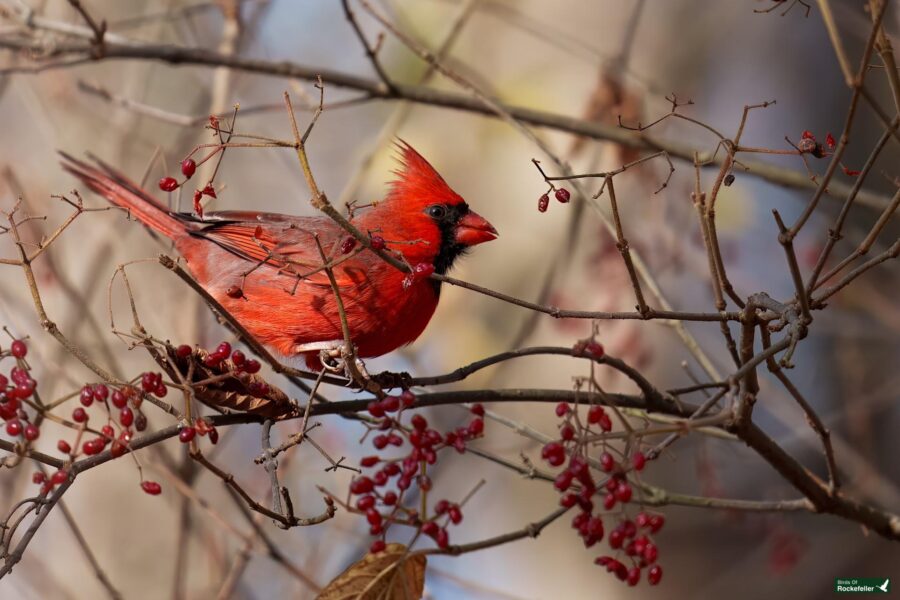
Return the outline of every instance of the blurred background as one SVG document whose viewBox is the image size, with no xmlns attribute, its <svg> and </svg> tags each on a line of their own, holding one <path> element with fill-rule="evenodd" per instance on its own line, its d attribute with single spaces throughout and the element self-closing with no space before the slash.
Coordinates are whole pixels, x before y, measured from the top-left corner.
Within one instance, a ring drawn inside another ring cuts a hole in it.
<svg viewBox="0 0 900 600">
<path fill-rule="evenodd" d="M 694 102 L 680 111 L 732 136 L 745 105 L 777 100 L 776 105 L 750 113 L 745 144 L 783 149 L 808 129 L 821 139 L 842 129 L 849 96 L 817 8 L 756 14 L 768 1 L 379 0 L 375 7 L 478 88 L 509 104 L 604 122 L 648 123 L 671 110 L 666 94 Z M 310 138 L 309 153 L 318 182 L 334 203 L 382 198 L 396 164 L 391 142 L 399 136 L 416 147 L 469 203 L 499 229 L 501 237 L 462 260 L 454 275 L 524 299 L 544 298 L 548 304 L 588 310 L 632 310 L 634 302 L 626 270 L 596 208 L 579 201 L 538 212 L 535 204 L 547 187 L 530 160 L 537 157 L 551 175 L 559 172 L 534 143 L 503 121 L 438 107 L 356 100 L 359 92 L 325 86 L 326 109 Z M 97 155 L 153 188 L 196 144 L 212 142 L 205 117 L 241 106 L 236 128 L 244 133 L 291 138 L 280 95 L 287 89 L 299 105 L 314 106 L 318 94 L 310 82 L 219 69 L 112 60 L 37 73 L 0 75 L 0 207 L 7 211 L 20 196 L 28 213 L 48 218 L 28 224 L 28 234 L 38 240 L 69 214 L 53 194 L 69 193 L 76 183 L 58 167 L 56 151 Z M 544 598 L 821 597 L 833 589 L 833 578 L 898 576 L 899 547 L 835 517 L 804 514 L 760 514 L 666 507 L 667 526 L 657 538 L 665 574 L 661 586 L 630 589 L 593 563 L 600 547 L 586 550 L 565 517 L 534 539 L 456 558 L 430 556 L 425 591 L 433 598 Z M 245 544 L 222 520 L 244 533 L 250 528 L 218 480 L 195 469 L 175 440 L 140 457 L 166 491 L 157 498 L 141 493 L 133 463 L 123 459 L 81 476 L 65 500 L 104 570 L 126 598 L 216 598 Z M 831 430 L 846 489 L 877 505 L 900 511 L 897 402 L 900 317 L 897 264 L 889 262 L 834 298 L 797 351 L 792 377 Z M 67 335 L 115 373 L 130 376 L 155 367 L 144 352 L 132 351 L 110 332 L 107 292 L 116 265 L 148 258 L 127 268 L 144 326 L 158 338 L 210 347 L 230 337 L 184 284 L 156 264 L 155 255 L 172 250 L 115 210 L 81 216 L 36 267 L 49 314 Z M 84 5 L 116 34 L 149 42 L 189 46 L 377 78 L 338 1 L 91 0 Z M 675 309 L 713 311 L 706 258 L 691 198 L 694 168 L 681 160 L 664 191 L 668 165 L 658 158 L 615 179 L 626 234 Z M 591 322 L 554 319 L 446 285 L 438 311 L 423 337 L 407 348 L 368 363 L 369 368 L 435 375 L 512 347 L 571 344 L 591 333 Z M 730 279 L 742 297 L 761 290 L 783 300 L 794 293 L 770 211 L 777 207 L 789 222 L 799 215 L 808 195 L 739 172 L 719 200 L 717 222 Z M 553 511 L 559 496 L 552 488 L 469 454 L 444 457 L 434 473 L 436 497 L 462 498 L 482 480 L 451 540 L 466 543 L 521 528 Z M 768 500 L 797 496 L 766 463 L 738 443 L 696 436 L 682 440 L 642 474 L 652 484 L 681 493 Z M 292 151 L 236 149 L 227 152 L 216 180 L 225 187 L 208 209 L 247 209 L 311 215 L 306 187 Z M 87 598 L 105 594 L 59 513 L 51 515 L 12 574 L 0 581 L 0 597 Z M 0 323 L 31 339 L 31 358 L 45 398 L 77 391 L 92 376 L 40 329 L 20 271 L 4 266 L 0 283 Z M 655 322 L 600 322 L 598 336 L 608 352 L 640 367 L 659 388 L 686 386 L 701 370 L 670 327 Z M 371 540 L 363 520 L 343 512 L 325 525 L 285 531 L 262 525 L 292 563 L 322 586 L 365 553 Z M 813 471 L 824 474 L 821 450 L 798 408 L 776 381 L 763 377 L 756 421 Z M 457 387 L 568 388 L 587 369 L 579 360 L 529 357 L 482 371 Z M 301 516 L 321 512 L 319 485 L 342 495 L 350 476 L 328 471 L 322 456 L 304 445 L 286 464 L 283 477 Z M 312 591 L 255 545 L 232 595 L 241 598 L 313 598 Z M 251 461 L 259 452 L 259 427 L 250 425 L 225 429 L 214 457 L 261 499 L 268 499 L 268 476 Z M 534 131 L 578 173 L 614 168 L 638 156 L 631 150 L 548 130 Z M 396 81 L 458 90 L 387 33 L 378 55 Z M 358 424 L 326 417 L 314 438 L 332 454 L 353 461 L 368 453 Z M 83 24 L 66 1 L 3 0 L 0 37 L 17 30 L 22 2 L 55 23 Z M 828 197 L 796 243 L 802 270 L 810 271 L 840 203 Z M 854 67 L 870 29 L 860 2 L 834 1 L 833 8 Z M 479 447 L 517 462 L 520 452 L 538 461 L 541 446 L 491 421 Z M 702 128 L 672 118 L 654 127 L 651 134 L 712 152 L 717 139 Z M 861 111 L 844 164 L 858 170 L 882 130 L 869 110 Z M 550 405 L 497 406 L 497 413 L 550 436 L 557 432 Z M 726 373 L 729 363 L 717 324 L 687 324 L 715 366 Z M 3 512 L 32 490 L 30 466 L 0 473 Z M 865 187 L 884 195 L 893 192 L 898 147 L 888 145 Z M 839 257 L 853 249 L 879 214 L 861 206 L 852 211 Z M 427 410 L 429 418 L 447 429 L 467 418 L 463 408 Z M 117 323 L 130 323 L 121 280 L 110 291 Z M 881 70 L 871 71 L 869 84 L 884 106 L 893 106 Z M 214 510 L 214 515 L 176 492 L 175 473 Z M 370 41 L 384 30 L 354 3 Z M 607 390 L 632 392 L 629 382 L 601 373 Z M 3 50 L 0 67 L 29 64 L 27 58 Z M 772 157 L 767 161 L 804 172 L 798 157 Z M 48 426 L 37 446 L 53 453 L 57 437 Z M 899 12 L 892 6 L 884 19 L 888 33 L 896 32 Z M 191 198 L 175 193 L 167 201 L 189 211 Z M 171 425 L 169 416 L 150 412 L 151 426 Z M 1 236 L 0 256 L 14 256 L 9 236 Z M 327 389 L 330 399 L 354 397 L 348 390 Z M 601 181 L 585 179 L 583 189 L 593 195 Z M 823 172 L 827 162 L 810 158 L 812 170 Z M 104 201 L 80 189 L 91 207 Z M 277 435 L 287 437 L 298 425 L 285 424 Z M 897 228 L 891 224 L 883 239 L 895 240 Z M 706 189 L 717 173 L 702 172 Z"/>
</svg>

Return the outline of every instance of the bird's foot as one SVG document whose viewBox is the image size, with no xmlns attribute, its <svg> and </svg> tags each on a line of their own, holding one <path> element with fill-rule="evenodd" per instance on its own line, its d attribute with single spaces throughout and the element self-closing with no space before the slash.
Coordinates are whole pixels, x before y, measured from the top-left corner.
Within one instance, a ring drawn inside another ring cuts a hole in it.
<svg viewBox="0 0 900 600">
<path fill-rule="evenodd" d="M 319 348 L 319 358 L 325 370 L 330 373 L 345 376 L 348 380 L 348 385 L 355 384 L 362 390 L 377 393 L 381 391 L 381 386 L 368 372 L 363 361 L 356 356 L 355 349 L 345 344 L 343 340 L 339 340 Z"/>
</svg>

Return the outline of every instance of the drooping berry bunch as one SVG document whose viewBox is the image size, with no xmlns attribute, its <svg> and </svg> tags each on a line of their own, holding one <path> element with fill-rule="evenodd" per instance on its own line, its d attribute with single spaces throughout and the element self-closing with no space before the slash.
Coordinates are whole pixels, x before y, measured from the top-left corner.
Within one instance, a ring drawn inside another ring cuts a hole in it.
<svg viewBox="0 0 900 600">
<path fill-rule="evenodd" d="M 369 403 L 367 412 L 379 421 L 371 427 L 373 447 L 380 451 L 392 447 L 405 449 L 403 453 L 394 456 L 374 455 L 363 457 L 361 467 L 372 470 L 365 475 L 358 476 L 351 482 L 350 491 L 356 498 L 356 510 L 365 515 L 370 527 L 370 534 L 377 537 L 370 549 L 374 554 L 386 548 L 384 538 L 389 527 L 394 524 L 402 524 L 418 528 L 421 533 L 433 539 L 439 548 L 449 547 L 448 525 L 461 523 L 463 517 L 461 506 L 447 499 L 439 499 L 433 505 L 431 513 L 420 514 L 418 509 L 404 506 L 403 501 L 405 493 L 415 484 L 424 500 L 423 506 L 428 506 L 428 495 L 432 488 L 432 482 L 427 469 L 436 464 L 441 452 L 451 448 L 460 453 L 465 452 L 466 443 L 481 436 L 484 430 L 484 408 L 479 404 L 472 407 L 473 418 L 464 426 L 442 433 L 431 427 L 426 417 L 418 413 L 411 415 L 408 425 L 403 424 L 404 411 L 415 406 L 415 396 L 408 389 L 399 395 L 389 395 Z"/>
<path fill-rule="evenodd" d="M 561 495 L 560 506 L 578 509 L 571 523 L 588 549 L 603 540 L 606 526 L 611 519 L 617 523 L 607 538 L 610 549 L 617 551 L 614 556 L 602 555 L 594 561 L 633 587 L 639 583 L 644 569 L 648 583 L 655 586 L 662 578 L 662 568 L 656 564 L 659 552 L 652 536 L 662 528 L 664 521 L 663 515 L 640 512 L 633 521 L 629 516 L 629 507 L 634 495 L 631 479 L 646 467 L 647 459 L 637 443 L 629 443 L 623 452 L 609 443 L 609 434 L 614 426 L 608 410 L 599 404 L 580 408 L 561 401 L 555 408 L 555 414 L 559 419 L 559 437 L 543 446 L 541 456 L 552 467 L 566 467 L 555 477 L 554 486 Z M 573 348 L 577 354 L 595 357 L 603 357 L 603 347 L 590 339 L 581 341 Z M 602 507 L 595 507 L 595 497 L 602 497 Z"/>
<path fill-rule="evenodd" d="M 15 439 L 23 438 L 26 442 L 31 442 L 37 439 L 41 433 L 38 426 L 31 422 L 31 417 L 25 409 L 27 400 L 34 394 L 38 382 L 32 378 L 29 367 L 25 359 L 28 349 L 24 340 L 18 339 L 13 341 L 8 349 L 4 350 L 0 349 L 0 360 L 7 358 L 15 358 L 15 365 L 11 367 L 8 377 L 0 371 L 0 416 L 5 422 L 5 431 L 7 435 Z"/>
<path fill-rule="evenodd" d="M 181 162 L 181 171 L 185 179 L 182 183 L 172 176 L 165 176 L 159 180 L 158 185 L 161 190 L 167 192 L 173 192 L 183 185 L 193 176 L 199 163 L 189 156 Z M 215 189 L 210 181 L 201 189 L 196 189 L 193 194 L 193 207 L 196 214 L 202 219 L 203 217 L 203 209 L 202 200 L 203 196 L 208 196 L 214 199 L 217 197 Z M 213 156 L 212 154 L 201 160 L 201 164 Z"/>
</svg>

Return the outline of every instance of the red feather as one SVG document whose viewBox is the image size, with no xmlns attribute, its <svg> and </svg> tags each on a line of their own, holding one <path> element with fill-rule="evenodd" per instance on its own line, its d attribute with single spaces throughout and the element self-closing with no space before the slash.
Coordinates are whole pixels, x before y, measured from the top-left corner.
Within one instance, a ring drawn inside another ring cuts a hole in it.
<svg viewBox="0 0 900 600">
<path fill-rule="evenodd" d="M 310 367 L 318 367 L 318 351 L 308 345 L 335 342 L 343 338 L 335 299 L 313 236 L 317 236 L 331 261 L 341 261 L 334 270 L 352 337 L 360 357 L 380 356 L 416 339 L 428 325 L 438 303 L 438 287 L 427 278 L 404 287 L 405 275 L 367 249 L 344 260 L 339 247 L 348 234 L 330 219 L 241 211 L 208 213 L 204 221 L 170 212 L 139 187 L 112 168 L 98 161 L 98 168 L 63 154 L 63 167 L 114 204 L 128 208 L 131 214 L 150 228 L 172 239 L 196 280 L 261 342 L 286 356 L 304 355 Z M 377 234 L 386 240 L 388 249 L 400 252 L 409 264 L 434 263 L 442 252 L 458 253 L 463 247 L 494 239 L 496 232 L 490 224 L 473 212 L 423 157 L 404 141 L 399 145 L 401 166 L 385 200 L 353 220 L 362 232 Z M 440 226 L 429 209 L 437 204 L 447 208 L 458 220 Z M 235 298 L 226 292 L 235 285 L 243 290 L 243 297 Z"/>
</svg>

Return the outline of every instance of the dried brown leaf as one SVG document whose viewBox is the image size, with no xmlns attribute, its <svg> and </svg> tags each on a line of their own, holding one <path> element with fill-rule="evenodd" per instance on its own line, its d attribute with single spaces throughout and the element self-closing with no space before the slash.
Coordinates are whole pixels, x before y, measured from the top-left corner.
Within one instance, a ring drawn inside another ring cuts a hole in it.
<svg viewBox="0 0 900 600">
<path fill-rule="evenodd" d="M 389 543 L 383 551 L 376 554 L 368 553 L 360 560 L 349 567 L 329 584 L 318 596 L 318 600 L 415 600 L 423 596 L 426 559 L 424 555 L 409 555 L 406 547 L 398 543 Z"/>
<path fill-rule="evenodd" d="M 194 387 L 195 397 L 208 406 L 255 414 L 268 418 L 278 418 L 290 415 L 296 411 L 296 407 L 285 392 L 268 382 L 258 374 L 250 374 L 237 371 L 230 360 L 224 360 L 215 367 L 207 367 L 203 361 L 209 355 L 206 351 L 200 350 L 186 358 L 175 356 L 174 349 L 169 348 L 167 364 L 160 364 L 176 382 L 181 380 L 172 370 L 176 367 L 184 378 L 189 371 L 190 363 L 193 363 L 192 382 L 198 382 L 218 377 L 231 371 L 234 375 L 215 382 Z M 261 386 L 264 392 L 258 393 Z M 257 390 L 256 394 L 252 393 L 253 388 Z"/>
</svg>

